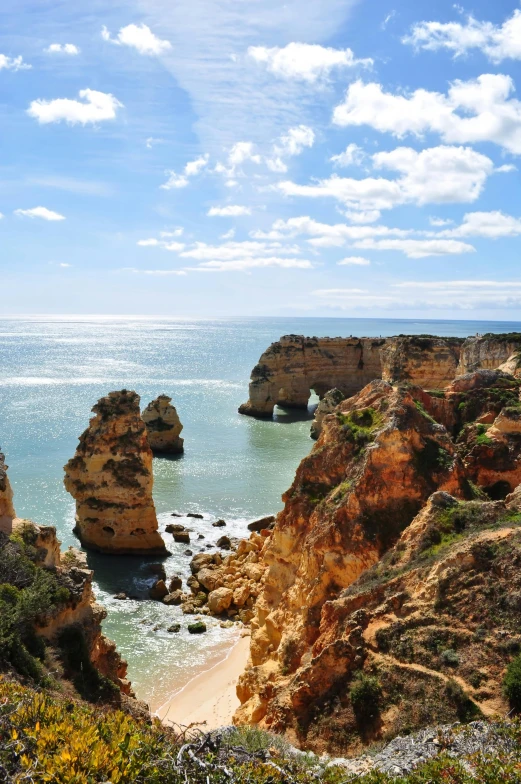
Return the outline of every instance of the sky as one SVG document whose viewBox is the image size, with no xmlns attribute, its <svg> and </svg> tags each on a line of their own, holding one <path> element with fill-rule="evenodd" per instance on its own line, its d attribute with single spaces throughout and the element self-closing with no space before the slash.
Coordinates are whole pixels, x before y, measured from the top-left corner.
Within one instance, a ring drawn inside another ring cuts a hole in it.
<svg viewBox="0 0 521 784">
<path fill-rule="evenodd" d="M 214 318 L 257 316 L 323 316 L 517 320 L 521 318 L 520 240 L 521 236 L 521 8 L 516 2 L 476 0 L 472 6 L 404 0 L 153 0 L 89 0 L 3 0 L 0 10 L 0 250 L 1 314 L 108 314 Z"/>
</svg>

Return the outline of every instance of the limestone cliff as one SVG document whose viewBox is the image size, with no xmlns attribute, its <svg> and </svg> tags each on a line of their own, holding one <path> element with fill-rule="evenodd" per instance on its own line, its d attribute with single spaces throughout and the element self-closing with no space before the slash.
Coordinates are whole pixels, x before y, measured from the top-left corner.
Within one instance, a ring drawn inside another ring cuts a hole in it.
<svg viewBox="0 0 521 784">
<path fill-rule="evenodd" d="M 152 493 L 152 452 L 148 443 L 146 428 L 140 416 L 139 397 L 136 393 L 123 390 L 101 398 L 92 410 L 95 415 L 80 438 L 75 456 L 65 466 L 65 487 L 76 500 L 76 532 L 85 546 L 107 553 L 126 554 L 162 554 L 167 551 L 159 533 Z"/>
<path fill-rule="evenodd" d="M 472 491 L 466 479 L 462 462 L 445 427 L 435 421 L 429 412 L 433 399 L 418 388 L 399 388 L 382 381 L 374 381 L 355 396 L 341 403 L 334 413 L 323 420 L 321 436 L 309 455 L 299 466 L 293 485 L 283 497 L 285 507 L 278 517 L 271 539 L 264 552 L 264 560 L 269 565 L 264 588 L 257 602 L 257 614 L 252 623 L 251 665 L 240 681 L 239 695 L 243 705 L 238 713 L 239 720 L 260 721 L 270 725 L 292 708 L 284 696 L 287 684 L 308 659 L 319 631 L 322 608 L 325 602 L 332 599 L 381 557 L 393 544 L 434 490 L 443 489 L 461 498 L 469 497 Z"/>
<path fill-rule="evenodd" d="M 149 444 L 154 453 L 169 453 L 174 454 L 182 453 L 184 440 L 180 435 L 183 428 L 175 407 L 171 405 L 171 398 L 166 395 L 160 395 L 145 408 L 142 414 L 142 418 L 146 426 Z"/>
<path fill-rule="evenodd" d="M 12 529 L 12 522 L 15 515 L 13 504 L 13 494 L 7 474 L 7 467 L 5 464 L 5 459 L 4 454 L 0 452 L 0 532 L 10 533 Z"/>
<path fill-rule="evenodd" d="M 429 497 L 434 491 L 441 500 L 450 497 L 447 508 L 462 509 L 471 516 L 487 526 L 494 509 L 494 526 L 512 516 L 503 500 L 488 503 L 471 499 L 487 498 L 476 484 L 482 484 L 493 499 L 500 482 L 502 499 L 516 481 L 521 460 L 519 381 L 501 372 L 483 371 L 456 381 L 444 394 L 429 395 L 418 387 L 375 381 L 323 419 L 321 435 L 309 456 L 302 461 L 262 556 L 268 568 L 252 622 L 250 661 L 237 689 L 242 704 L 234 719 L 288 732 L 300 744 L 344 752 L 349 738 L 354 750 L 368 726 L 372 737 L 400 731 L 400 693 L 407 704 L 407 731 L 444 717 L 453 718 L 471 702 L 487 709 L 487 698 L 466 698 L 450 682 L 450 662 L 440 677 L 421 668 L 436 669 L 413 658 L 411 667 L 382 658 L 383 651 L 373 651 L 374 634 L 390 613 L 406 618 L 414 611 L 418 628 L 431 624 L 431 614 L 453 563 L 448 553 L 442 569 L 411 571 L 411 582 L 392 583 L 390 576 L 395 562 L 408 569 L 406 559 L 428 550 L 434 558 L 440 543 L 452 544 L 467 525 L 452 513 L 435 526 Z M 377 688 L 383 693 L 381 709 L 374 724 L 363 720 L 350 695 L 360 678 L 372 676 L 380 665 L 389 674 Z M 492 443 L 494 469 L 464 435 L 486 411 L 493 418 L 486 436 Z M 428 606 L 409 606 L 408 599 L 416 591 L 423 596 L 423 581 L 429 578 L 434 586 Z M 378 573 L 378 588 L 366 593 L 349 586 L 363 585 L 366 575 Z M 368 605 L 378 619 L 364 643 Z M 494 664 L 495 697 L 499 698 L 499 663 Z M 431 703 L 441 686 L 448 691 L 438 706 Z M 455 577 L 465 583 L 467 566 L 457 567 Z M 472 591 L 461 611 L 460 622 L 463 629 Z M 334 612 L 344 603 L 348 609 L 337 623 Z M 495 458 L 505 447 L 509 457 L 501 462 Z M 353 593 L 362 597 L 353 602 L 342 599 Z M 396 633 L 397 638 L 409 628 L 405 622 Z M 432 622 L 434 638 L 439 631 L 437 618 Z M 461 564 L 474 564 L 463 554 Z M 521 524 L 518 507 L 512 513 Z M 423 712 L 412 707 L 424 703 Z M 448 627 L 450 621 L 443 619 L 439 624 Z"/>
<path fill-rule="evenodd" d="M 481 369 L 493 369 L 500 368 L 515 375 L 521 375 L 521 333 L 507 333 L 500 336 L 491 333 L 481 336 L 467 339 L 462 348 L 458 375 Z"/>
<path fill-rule="evenodd" d="M 310 431 L 310 434 L 313 439 L 317 439 L 321 433 L 323 420 L 325 416 L 333 412 L 336 407 L 346 398 L 341 391 L 335 388 L 327 392 L 320 401 L 315 411 L 313 420 Z"/>
<path fill-rule="evenodd" d="M 272 344 L 261 357 L 251 376 L 249 401 L 240 407 L 240 413 L 256 416 L 271 416 L 275 404 L 287 407 L 307 407 L 311 389 L 321 397 L 328 391 L 336 387 L 346 396 L 354 394 L 371 381 L 381 377 L 380 347 L 386 342 L 378 339 L 338 338 L 308 338 L 301 336 L 289 335 Z"/>
<path fill-rule="evenodd" d="M 443 389 L 457 376 L 480 369 L 494 369 L 500 367 L 511 374 L 521 376 L 521 333 L 502 334 L 470 338 L 441 338 L 427 335 L 390 337 L 385 339 L 363 338 L 310 338 L 292 335 L 283 337 L 264 352 L 252 372 L 249 390 L 249 400 L 239 408 L 240 413 L 262 417 L 270 417 L 275 405 L 306 408 L 312 389 L 322 398 L 329 390 L 336 388 L 346 397 L 356 394 L 370 381 L 382 378 L 390 382 L 406 381 L 426 389 Z"/>
</svg>

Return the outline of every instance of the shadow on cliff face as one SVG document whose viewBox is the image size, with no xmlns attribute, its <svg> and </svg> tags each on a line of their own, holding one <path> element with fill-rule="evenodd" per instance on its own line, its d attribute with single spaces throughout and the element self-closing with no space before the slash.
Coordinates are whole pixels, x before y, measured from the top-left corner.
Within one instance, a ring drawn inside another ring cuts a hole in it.
<svg viewBox="0 0 521 784">
<path fill-rule="evenodd" d="M 285 408 L 281 406 L 276 406 L 273 413 L 273 421 L 282 424 L 290 424 L 298 422 L 313 420 L 315 411 L 317 404 L 312 404 L 307 407 L 307 409 L 293 408 Z"/>
</svg>

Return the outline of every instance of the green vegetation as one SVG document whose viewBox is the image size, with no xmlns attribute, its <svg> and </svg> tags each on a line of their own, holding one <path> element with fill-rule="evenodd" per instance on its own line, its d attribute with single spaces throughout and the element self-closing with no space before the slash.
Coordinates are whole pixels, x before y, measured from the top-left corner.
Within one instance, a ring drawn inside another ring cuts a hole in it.
<svg viewBox="0 0 521 784">
<path fill-rule="evenodd" d="M 376 719 L 379 713 L 382 697 L 382 689 L 379 681 L 376 676 L 360 672 L 353 682 L 349 693 L 351 702 L 356 716 L 359 721 L 368 721 Z"/>
<path fill-rule="evenodd" d="M 484 445 L 488 446 L 493 444 L 493 440 L 487 435 L 487 431 L 488 427 L 483 424 L 478 424 L 476 427 L 476 443 L 480 445 Z"/>
<path fill-rule="evenodd" d="M 43 678 L 43 670 L 41 665 L 45 652 L 43 640 L 35 634 L 34 627 L 38 616 L 48 615 L 69 600 L 70 596 L 69 590 L 60 584 L 56 575 L 37 566 L 38 554 L 33 545 L 25 542 L 31 540 L 31 531 L 22 529 L 19 535 L 8 540 L 4 535 L 0 535 L 0 604 L 0 670 L 13 669 L 20 674 L 39 681 Z"/>
<path fill-rule="evenodd" d="M 518 655 L 509 665 L 503 681 L 503 687 L 504 693 L 510 702 L 512 708 L 517 712 L 521 712 L 521 655 Z"/>
<path fill-rule="evenodd" d="M 430 422 L 434 424 L 437 424 L 436 420 L 428 413 L 423 405 L 420 401 L 414 400 L 416 409 L 420 412 L 420 414 Z"/>
<path fill-rule="evenodd" d="M 441 472 L 447 470 L 452 466 L 454 458 L 447 450 L 440 446 L 435 440 L 427 438 L 424 445 L 423 449 L 415 451 L 415 460 L 417 469 L 425 478 L 429 479 L 431 474 Z"/>
<path fill-rule="evenodd" d="M 337 419 L 347 440 L 353 443 L 357 449 L 361 449 L 373 440 L 374 434 L 383 423 L 383 418 L 381 414 L 373 408 L 370 407 L 365 409 L 355 410 L 346 414 L 338 412 Z"/>
</svg>

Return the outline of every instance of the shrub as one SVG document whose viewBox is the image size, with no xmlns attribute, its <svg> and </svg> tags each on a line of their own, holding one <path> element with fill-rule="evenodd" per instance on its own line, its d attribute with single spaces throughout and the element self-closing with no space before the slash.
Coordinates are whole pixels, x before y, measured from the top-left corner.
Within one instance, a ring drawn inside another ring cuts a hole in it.
<svg viewBox="0 0 521 784">
<path fill-rule="evenodd" d="M 72 625 L 62 629 L 58 637 L 58 641 L 64 662 L 73 678 L 74 685 L 80 695 L 85 699 L 92 702 L 105 701 L 119 694 L 119 688 L 105 676 L 100 673 L 91 663 L 88 649 L 83 630 L 80 626 Z"/>
<path fill-rule="evenodd" d="M 503 690 L 505 695 L 509 701 L 512 708 L 517 712 L 521 711 L 521 655 L 517 655 L 509 665 L 503 681 Z"/>
<path fill-rule="evenodd" d="M 457 667 L 460 662 L 459 657 L 457 653 L 454 649 L 449 648 L 444 650 L 440 654 L 440 659 L 443 664 L 449 666 L 453 667 Z"/>
<path fill-rule="evenodd" d="M 361 673 L 354 681 L 350 690 L 350 697 L 356 717 L 363 720 L 374 719 L 379 713 L 382 697 L 382 690 L 377 677 Z"/>
</svg>

